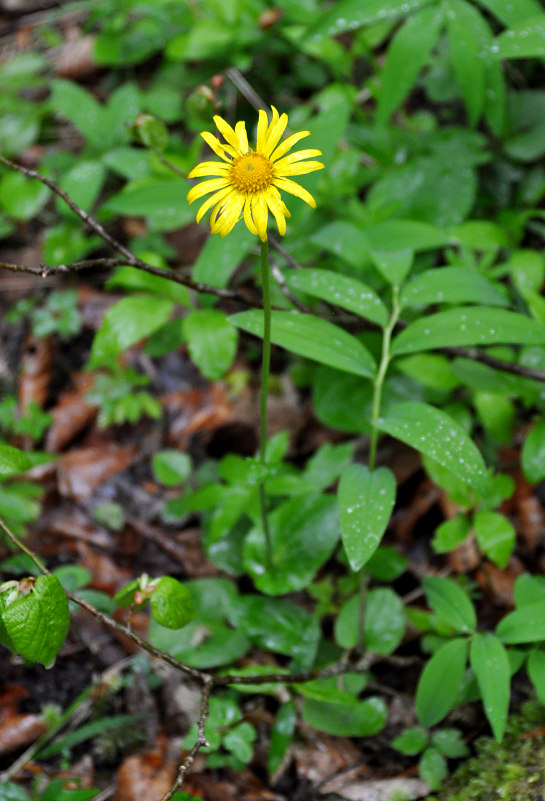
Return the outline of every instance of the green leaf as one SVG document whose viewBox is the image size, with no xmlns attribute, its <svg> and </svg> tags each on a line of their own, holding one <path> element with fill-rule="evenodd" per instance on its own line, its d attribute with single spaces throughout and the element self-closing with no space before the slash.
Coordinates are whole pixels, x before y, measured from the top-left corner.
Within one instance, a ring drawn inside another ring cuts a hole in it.
<svg viewBox="0 0 545 801">
<path fill-rule="evenodd" d="M 435 0 L 367 0 L 362 5 L 361 0 L 339 0 L 334 7 L 324 13 L 309 29 L 306 36 L 316 40 L 325 36 L 334 36 L 345 31 L 353 30 L 379 22 L 393 22 L 427 5 Z"/>
<path fill-rule="evenodd" d="M 95 737 L 100 737 L 104 732 L 126 727 L 130 724 L 135 725 L 137 721 L 141 720 L 144 715 L 143 714 L 128 714 L 109 717 L 105 717 L 101 716 L 99 719 L 78 727 L 76 730 L 63 735 L 50 744 L 38 751 L 41 759 L 46 759 L 61 753 L 67 749 L 69 749 L 80 743 Z M 59 800 L 59 795 L 55 794 L 54 798 Z M 39 799 L 42 801 L 43 795 Z"/>
<path fill-rule="evenodd" d="M 504 643 L 511 644 L 521 644 L 535 642 L 540 642 L 545 640 L 545 601 L 540 601 L 535 603 L 529 604 L 505 616 L 499 623 L 496 629 L 496 634 Z"/>
<path fill-rule="evenodd" d="M 545 704 L 545 653 L 541 650 L 535 649 L 530 652 L 528 659 L 527 666 L 528 675 L 536 691 L 537 696 L 541 704 Z"/>
<path fill-rule="evenodd" d="M 297 719 L 297 711 L 295 705 L 291 700 L 281 705 L 277 713 L 271 729 L 270 742 L 267 763 L 268 772 L 272 777 L 282 764 L 288 748 L 292 741 Z"/>
<path fill-rule="evenodd" d="M 389 588 L 378 588 L 369 591 L 367 595 L 364 625 L 364 643 L 367 651 L 383 654 L 390 654 L 397 648 L 404 636 L 406 621 L 403 604 L 398 595 Z M 359 605 L 360 601 L 359 596 L 354 596 L 342 606 L 335 624 L 335 638 L 338 644 L 347 649 L 355 647 L 359 642 L 360 612 Z"/>
<path fill-rule="evenodd" d="M 516 535 L 514 528 L 504 515 L 490 511 L 477 511 L 474 517 L 474 530 L 477 541 L 482 550 L 496 565 L 502 569 L 506 567 L 515 545 Z"/>
<path fill-rule="evenodd" d="M 166 651 L 190 666 L 200 669 L 206 669 L 231 664 L 241 657 L 248 651 L 250 644 L 246 636 L 241 632 L 234 629 L 219 621 L 208 621 L 194 620 L 182 629 L 173 630 L 162 626 L 152 618 L 149 629 L 149 638 L 151 643 L 157 647 Z"/>
<path fill-rule="evenodd" d="M 14 601 L 2 613 L 3 624 L 17 652 L 25 658 L 42 664 L 47 667 L 53 661 L 67 634 L 69 625 L 69 611 L 67 598 L 60 582 L 54 575 L 45 575 L 37 578 L 30 593 Z"/>
<path fill-rule="evenodd" d="M 169 320 L 175 304 L 169 299 L 145 294 L 129 296 L 124 298 L 109 308 L 105 315 L 102 324 L 94 338 L 89 363 L 89 367 L 110 366 L 117 356 L 130 347 L 148 336 Z"/>
<path fill-rule="evenodd" d="M 451 579 L 436 577 L 425 577 L 423 584 L 424 589 L 429 605 L 441 619 L 458 632 L 467 633 L 475 631 L 476 625 L 476 614 L 472 603 L 465 592 Z"/>
<path fill-rule="evenodd" d="M 530 431 L 527 436 L 523 445 L 521 457 L 522 467 L 525 478 L 532 483 L 537 483 L 541 481 L 545 478 L 545 420 L 541 420 Z"/>
<path fill-rule="evenodd" d="M 0 477 L 6 477 L 27 471 L 33 466 L 33 462 L 27 453 L 5 443 L 0 442 Z"/>
<path fill-rule="evenodd" d="M 471 524 L 467 518 L 463 516 L 459 516 L 453 519 L 448 520 L 439 525 L 432 541 L 432 545 L 436 553 L 446 553 L 452 551 L 465 540 L 469 533 L 471 528 Z"/>
<path fill-rule="evenodd" d="M 310 315 L 288 312 L 272 311 L 271 338 L 273 343 L 289 350 L 296 354 L 349 373 L 366 377 L 373 377 L 376 370 L 376 365 L 369 351 L 354 337 L 333 324 Z M 263 337 L 263 312 L 256 310 L 250 310 L 235 315 L 229 318 L 238 327 L 256 336 Z"/>
<path fill-rule="evenodd" d="M 191 592 L 186 586 L 169 576 L 163 576 L 159 581 L 150 600 L 150 604 L 153 617 L 159 624 L 171 629 L 180 629 L 184 627 L 196 617 Z"/>
<path fill-rule="evenodd" d="M 103 210 L 127 216 L 143 216 L 147 218 L 153 231 L 171 231 L 188 224 L 193 220 L 193 212 L 189 207 L 186 200 L 186 196 L 190 186 L 189 182 L 182 178 L 173 179 L 169 178 L 150 177 L 145 179 L 135 180 L 127 184 L 120 193 L 109 198 L 107 202 L 102 206 Z"/>
<path fill-rule="evenodd" d="M 59 183 L 61 187 L 79 207 L 89 213 L 103 185 L 106 175 L 106 169 L 100 161 L 83 159 L 77 161 L 75 165 L 66 173 L 62 177 Z M 64 216 L 79 219 L 61 198 L 57 198 L 57 210 Z"/>
<path fill-rule="evenodd" d="M 260 526 L 255 528 L 246 537 L 243 552 L 243 564 L 245 571 L 251 575 L 257 588 L 266 594 L 279 595 L 303 589 L 311 582 L 318 569 L 329 559 L 338 541 L 338 517 L 334 498 L 330 495 L 310 495 L 291 499 L 277 507 L 269 516 L 269 524 L 272 555 L 272 563 L 268 564 L 264 534 Z"/>
<path fill-rule="evenodd" d="M 448 767 L 445 759 L 436 748 L 430 747 L 425 750 L 419 762 L 419 775 L 428 783 L 430 790 L 438 790 L 442 788 L 445 780 L 448 776 Z"/>
<path fill-rule="evenodd" d="M 285 274 L 286 283 L 293 289 L 298 289 L 332 304 L 348 310 L 383 327 L 387 324 L 388 312 L 384 304 L 375 292 L 365 284 L 354 278 L 328 270 L 315 269 L 287 270 Z"/>
<path fill-rule="evenodd" d="M 385 726 L 387 719 L 387 708 L 383 700 L 378 697 L 367 698 L 363 701 L 358 701 L 347 694 L 349 698 L 344 702 L 322 701 L 307 697 L 304 699 L 302 714 L 306 723 L 319 730 L 337 736 L 348 736 L 363 737 L 375 735 Z"/>
<path fill-rule="evenodd" d="M 529 605 L 533 603 L 545 601 L 545 581 L 543 577 L 537 577 L 524 573 L 516 579 L 514 587 L 514 593 L 515 605 L 517 608 Z"/>
<path fill-rule="evenodd" d="M 424 403 L 408 401 L 392 406 L 385 417 L 379 420 L 379 430 L 397 438 L 423 453 L 431 457 L 481 493 L 486 492 L 486 470 L 484 461 L 479 451 L 460 424 L 443 411 Z"/>
<path fill-rule="evenodd" d="M 432 50 L 437 42 L 443 22 L 443 13 L 440 5 L 425 8 L 409 17 L 390 42 L 387 53 L 386 65 L 382 75 L 382 84 L 379 91 L 377 117 L 378 123 L 386 123 L 391 115 L 405 99 L 413 87 L 420 71 L 426 63 Z"/>
<path fill-rule="evenodd" d="M 30 797 L 20 785 L 10 782 L 0 784 L 0 801 L 31 801 Z"/>
<path fill-rule="evenodd" d="M 463 757 L 469 755 L 469 750 L 463 739 L 460 730 L 456 729 L 451 729 L 445 728 L 433 732 L 431 739 L 432 744 L 446 757 L 454 759 Z"/>
<path fill-rule="evenodd" d="M 482 59 L 482 44 L 483 34 L 482 27 L 488 31 L 486 24 L 478 11 L 463 0 L 448 0 L 447 11 L 447 27 L 450 46 L 450 53 L 456 79 L 461 91 L 468 114 L 470 125 L 474 126 L 479 118 L 483 109 L 485 97 L 485 74 L 484 63 Z M 484 37 L 488 43 L 492 35 L 488 32 L 488 36 Z"/>
<path fill-rule="evenodd" d="M 183 330 L 191 358 L 205 377 L 212 381 L 216 380 L 223 376 L 230 367 L 236 354 L 238 339 L 237 329 L 228 321 L 223 312 L 213 309 L 191 311 L 184 319 Z"/>
<path fill-rule="evenodd" d="M 184 482 L 189 478 L 192 468 L 192 464 L 190 456 L 187 453 L 177 450 L 166 449 L 155 453 L 152 458 L 152 465 L 154 474 L 157 480 L 165 486 L 176 486 Z"/>
<path fill-rule="evenodd" d="M 54 110 L 70 121 L 87 139 L 89 143 L 100 150 L 104 149 L 104 124 L 103 107 L 91 94 L 77 84 L 67 80 L 57 79 L 52 82 L 52 91 L 50 102 Z"/>
<path fill-rule="evenodd" d="M 49 199 L 51 191 L 48 187 L 36 180 L 32 180 L 20 173 L 15 172 L 4 175 L 0 181 L 0 206 L 10 216 L 17 220 L 26 221 L 36 216 L 43 208 Z"/>
<path fill-rule="evenodd" d="M 376 550 L 387 527 L 395 501 L 396 489 L 395 477 L 387 467 L 381 467 L 371 472 L 365 465 L 353 464 L 345 469 L 340 480 L 338 492 L 338 502 L 342 541 L 351 569 L 356 572 L 361 569 Z"/>
<path fill-rule="evenodd" d="M 402 308 L 409 306 L 424 306 L 443 303 L 455 304 L 460 303 L 472 303 L 496 306 L 507 306 L 508 302 L 502 293 L 489 281 L 475 269 L 463 267 L 443 267 L 426 271 L 420 274 L 404 286 L 400 294 L 400 304 Z"/>
<path fill-rule="evenodd" d="M 392 285 L 399 285 L 403 282 L 410 271 L 414 258 L 414 251 L 410 248 L 395 250 L 371 250 L 370 255 L 374 264 L 386 281 Z"/>
<path fill-rule="evenodd" d="M 472 640 L 470 648 L 470 663 L 477 680 L 483 701 L 484 710 L 489 721 L 495 738 L 498 742 L 502 740 L 507 720 L 510 692 L 510 666 L 506 651 L 502 643 L 495 635 L 488 633 L 484 634 L 476 633 Z"/>
<path fill-rule="evenodd" d="M 246 763 L 252 759 L 253 753 L 252 743 L 257 737 L 256 728 L 246 721 L 244 721 L 235 727 L 229 730 L 224 736 L 222 742 L 223 746 L 243 762 Z"/>
<path fill-rule="evenodd" d="M 407 755 L 414 755 L 424 750 L 428 742 L 428 734 L 422 728 L 414 727 L 404 731 L 390 743 L 391 747 Z"/>
<path fill-rule="evenodd" d="M 228 237 L 209 236 L 200 252 L 193 268 L 192 277 L 195 282 L 202 282 L 214 287 L 225 288 L 232 273 L 250 251 L 255 242 L 255 236 L 243 225 L 237 225 L 230 233 Z"/>
<path fill-rule="evenodd" d="M 467 654 L 467 643 L 465 639 L 459 638 L 443 644 L 433 655 L 425 667 L 420 677 L 417 689 L 416 700 L 416 710 L 419 721 L 423 727 L 428 728 L 435 725 L 446 716 L 455 704 L 464 678 Z"/>
<path fill-rule="evenodd" d="M 477 306 L 452 309 L 419 319 L 412 323 L 395 338 L 392 347 L 392 353 L 396 355 L 453 346 L 479 346 L 502 343 L 537 345 L 545 344 L 545 326 L 524 315 L 501 309 L 493 309 Z"/>
<path fill-rule="evenodd" d="M 130 266 L 125 265 L 117 268 L 106 284 L 107 289 L 120 288 L 133 292 L 147 292 L 160 295 L 176 301 L 181 306 L 191 306 L 191 300 L 187 287 L 165 277 L 158 276 Z M 178 319 L 174 322 L 179 324 L 182 320 Z"/>
<path fill-rule="evenodd" d="M 533 17 L 524 19 L 519 19 L 511 25 L 509 30 L 505 31 L 497 37 L 491 47 L 491 51 L 497 59 L 543 58 L 545 54 L 545 14 L 540 13 Z"/>
<path fill-rule="evenodd" d="M 477 0 L 478 3 L 496 16 L 498 20 L 508 27 L 539 14 L 541 10 L 540 3 L 536 0 L 517 0 L 516 4 L 511 0 Z"/>
</svg>

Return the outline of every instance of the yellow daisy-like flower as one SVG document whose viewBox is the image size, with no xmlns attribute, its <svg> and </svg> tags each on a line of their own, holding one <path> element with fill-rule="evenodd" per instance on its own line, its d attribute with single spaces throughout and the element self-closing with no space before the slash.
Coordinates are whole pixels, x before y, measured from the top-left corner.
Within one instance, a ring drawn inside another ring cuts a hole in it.
<svg viewBox="0 0 545 801">
<path fill-rule="evenodd" d="M 249 230 L 263 241 L 267 241 L 268 212 L 273 213 L 280 235 L 285 235 L 287 218 L 292 216 L 281 198 L 280 189 L 300 198 L 315 209 L 316 202 L 310 193 L 288 177 L 306 174 L 322 168 L 323 164 L 317 161 L 302 161 L 320 155 L 321 151 L 314 149 L 302 150 L 286 155 L 296 142 L 309 135 L 309 130 L 296 133 L 279 143 L 288 123 L 287 113 L 280 115 L 273 106 L 270 124 L 266 112 L 260 109 L 257 130 L 257 141 L 255 150 L 250 150 L 244 121 L 238 122 L 234 129 L 218 115 L 213 118 L 226 143 L 222 143 L 217 137 L 207 131 L 200 133 L 205 141 L 222 161 L 205 161 L 197 165 L 188 177 L 218 176 L 194 186 L 186 196 L 190 203 L 208 194 L 213 193 L 200 207 L 196 216 L 197 223 L 209 209 L 213 207 L 210 222 L 211 232 L 225 236 L 231 231 L 242 215 Z"/>
</svg>

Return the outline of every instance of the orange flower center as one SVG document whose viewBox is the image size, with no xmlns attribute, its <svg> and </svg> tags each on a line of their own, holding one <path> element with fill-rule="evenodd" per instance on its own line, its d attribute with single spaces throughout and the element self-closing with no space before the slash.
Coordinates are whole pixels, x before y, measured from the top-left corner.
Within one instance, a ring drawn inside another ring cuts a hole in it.
<svg viewBox="0 0 545 801">
<path fill-rule="evenodd" d="M 232 185 L 242 194 L 253 194 L 265 190 L 271 185 L 274 176 L 273 165 L 267 157 L 259 153 L 251 152 L 237 158 L 233 163 L 230 169 L 230 180 Z"/>
</svg>

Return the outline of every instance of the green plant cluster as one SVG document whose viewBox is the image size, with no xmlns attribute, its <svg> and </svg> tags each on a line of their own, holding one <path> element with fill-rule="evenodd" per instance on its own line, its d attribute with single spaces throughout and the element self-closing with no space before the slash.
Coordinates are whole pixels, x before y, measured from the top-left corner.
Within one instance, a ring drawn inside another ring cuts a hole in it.
<svg viewBox="0 0 545 801">
<path fill-rule="evenodd" d="M 448 761 L 467 753 L 457 730 L 436 727 L 462 702 L 480 701 L 497 742 L 506 731 L 512 676 L 523 670 L 545 704 L 545 581 L 526 572 L 515 582 L 515 608 L 493 625 L 478 619 L 479 600 L 469 580 L 428 576 L 422 582 L 425 603 L 407 604 L 394 585 L 407 568 L 407 559 L 382 542 L 396 504 L 397 484 L 391 468 L 377 465 L 379 437 L 387 435 L 419 451 L 427 475 L 459 510 L 429 537 L 435 554 L 446 554 L 473 536 L 481 560 L 503 570 L 514 552 L 517 531 L 501 505 L 514 494 L 513 478 L 501 471 L 500 451 L 524 424 L 527 429 L 520 457 L 525 480 L 536 485 L 545 480 L 545 304 L 544 299 L 545 94 L 541 88 L 545 52 L 545 13 L 537 0 L 345 0 L 328 5 L 315 0 L 228 0 L 186 4 L 171 0 L 99 0 L 90 5 L 86 28 L 94 37 L 94 58 L 105 70 L 93 91 L 63 77 L 46 81 L 51 68 L 40 53 L 23 53 L 0 67 L 0 155 L 15 158 L 39 143 L 38 170 L 106 228 L 125 218 L 142 218 L 142 233 L 129 235 L 128 247 L 152 272 L 127 263 L 113 268 L 105 289 L 119 294 L 93 338 L 86 367 L 95 382 L 87 400 L 99 407 L 99 424 L 105 427 L 161 415 L 160 403 L 142 388 L 149 381 L 124 359 L 142 341 L 146 357 L 157 360 L 182 346 L 205 380 L 233 379 L 234 358 L 266 333 L 263 311 L 256 307 L 227 315 L 214 290 L 237 289 L 252 273 L 256 240 L 241 223 L 224 240 L 210 236 L 192 266 L 193 293 L 170 269 L 177 256 L 168 234 L 192 223 L 186 175 L 201 156 L 200 130 L 211 130 L 213 113 L 254 123 L 258 117 L 243 96 L 250 90 L 289 113 L 290 130 L 308 129 L 327 169 L 300 179 L 317 200 L 316 212 L 293 200 L 284 247 L 274 258 L 288 293 L 273 286 L 272 343 L 289 354 L 288 372 L 294 384 L 309 395 L 315 418 L 342 436 L 343 442 L 323 445 L 301 466 L 290 462 L 288 431 L 267 439 L 264 459 L 231 454 L 195 465 L 180 452 L 163 450 L 151 460 L 155 477 L 171 494 L 161 514 L 166 525 L 201 517 L 204 552 L 224 577 L 179 582 L 169 576 L 138 576 L 112 600 L 86 596 L 102 610 L 151 604 L 150 643 L 197 670 L 222 669 L 257 680 L 213 695 L 205 728 L 209 765 L 240 768 L 251 760 L 256 731 L 241 713 L 242 692 L 277 693 L 281 680 L 259 684 L 260 666 L 236 668 L 237 661 L 259 648 L 281 660 L 277 674 L 303 674 L 358 656 L 341 676 L 285 681 L 290 700 L 278 707 L 271 734 L 268 767 L 274 775 L 295 736 L 297 720 L 334 735 L 366 737 L 384 730 L 388 717 L 387 699 L 375 688 L 373 666 L 396 655 L 410 627 L 417 636 L 423 663 L 415 699 L 415 723 L 391 744 L 405 754 L 419 755 L 421 775 L 437 790 L 448 773 Z M 103 256 L 105 244 L 48 185 L 5 165 L 0 168 L 0 235 L 7 239 L 35 220 L 45 228 L 41 261 L 52 269 Z M 70 613 L 61 575 L 54 573 L 0 584 L 0 642 L 32 661 L 50 665 L 67 634 Z M 47 422 L 35 409 L 20 419 L 4 400 L 0 460 L 0 512 L 18 536 L 39 512 L 35 487 L 19 477 L 46 457 L 16 448 L 19 433 L 39 441 Z M 11 319 L 26 318 L 36 336 L 78 337 L 82 324 L 73 288 L 18 305 Z M 368 464 L 356 460 L 354 442 L 364 434 L 369 440 Z M 55 41 L 54 24 L 41 30 L 38 51 Z M 59 130 L 70 131 L 78 147 L 60 147 Z M 72 591 L 88 592 L 84 576 L 71 576 Z M 113 510 L 112 529 L 123 524 L 123 514 Z M 185 741 L 189 748 L 199 735 L 198 726 Z"/>
</svg>

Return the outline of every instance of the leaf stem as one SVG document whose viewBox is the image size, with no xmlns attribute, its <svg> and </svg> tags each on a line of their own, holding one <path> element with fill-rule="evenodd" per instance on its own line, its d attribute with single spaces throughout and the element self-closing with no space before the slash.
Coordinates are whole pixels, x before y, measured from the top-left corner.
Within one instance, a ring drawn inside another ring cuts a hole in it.
<svg viewBox="0 0 545 801">
<path fill-rule="evenodd" d="M 271 304 L 270 281 L 270 268 L 268 252 L 268 241 L 261 242 L 261 268 L 264 320 L 263 348 L 262 353 L 262 375 L 260 395 L 260 461 L 263 467 L 266 465 L 267 435 L 267 413 L 270 371 L 271 341 Z M 267 567 L 270 569 L 272 565 L 272 546 L 266 504 L 265 483 L 263 479 L 259 486 L 259 493 L 261 518 L 265 541 Z"/>
</svg>

